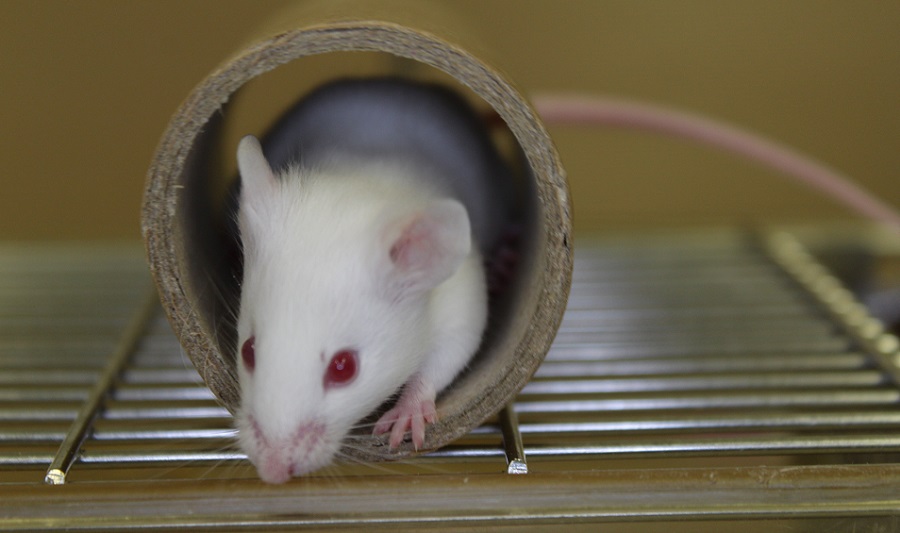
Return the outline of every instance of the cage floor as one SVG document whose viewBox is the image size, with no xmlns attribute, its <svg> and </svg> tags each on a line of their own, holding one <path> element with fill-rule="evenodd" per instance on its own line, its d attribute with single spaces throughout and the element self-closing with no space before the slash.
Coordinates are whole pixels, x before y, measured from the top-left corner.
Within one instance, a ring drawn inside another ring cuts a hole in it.
<svg viewBox="0 0 900 533">
<path fill-rule="evenodd" d="M 607 531 L 670 531 L 674 528 L 753 531 L 763 518 L 790 531 L 900 530 L 900 387 L 896 338 L 883 333 L 851 296 L 789 236 L 716 232 L 602 239 L 578 244 L 571 300 L 556 342 L 532 381 L 504 411 L 449 447 L 398 463 L 340 464 L 281 486 L 263 485 L 235 445 L 230 413 L 218 405 L 187 360 L 155 301 L 140 248 L 133 246 L 0 246 L 0 530 L 251 529 L 396 527 L 453 529 L 497 525 L 536 528 L 606 522 Z"/>
</svg>

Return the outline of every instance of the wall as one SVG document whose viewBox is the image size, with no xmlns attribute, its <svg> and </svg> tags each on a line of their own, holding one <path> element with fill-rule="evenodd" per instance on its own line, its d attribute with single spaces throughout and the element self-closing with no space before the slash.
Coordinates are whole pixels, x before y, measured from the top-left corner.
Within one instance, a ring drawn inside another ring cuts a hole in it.
<svg viewBox="0 0 900 533">
<path fill-rule="evenodd" d="M 799 148 L 848 173 L 877 194 L 900 206 L 900 105 L 900 40 L 897 36 L 899 2 L 800 0 L 642 2 L 618 1 L 459 0 L 454 2 L 518 76 L 517 81 L 525 91 L 561 90 L 604 93 L 674 105 L 737 123 Z M 169 116 L 198 81 L 239 46 L 259 23 L 286 2 L 278 0 L 236 1 L 127 2 L 91 0 L 75 2 L 6 0 L 0 4 L 0 166 L 0 240 L 137 239 L 144 174 Z M 751 221 L 804 221 L 851 217 L 844 209 L 752 164 L 690 144 L 635 133 L 552 128 L 571 179 L 578 232 L 649 226 L 736 224 Z"/>
</svg>

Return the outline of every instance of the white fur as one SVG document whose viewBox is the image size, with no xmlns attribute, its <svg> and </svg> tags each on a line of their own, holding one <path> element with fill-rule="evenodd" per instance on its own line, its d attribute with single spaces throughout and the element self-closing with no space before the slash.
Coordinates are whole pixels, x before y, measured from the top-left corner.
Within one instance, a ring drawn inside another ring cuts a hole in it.
<svg viewBox="0 0 900 533">
<path fill-rule="evenodd" d="M 415 169 L 394 164 L 334 165 L 316 169 L 292 168 L 279 178 L 273 175 L 254 138 L 244 138 L 237 153 L 243 179 L 238 222 L 246 254 L 238 324 L 238 348 L 251 335 L 255 336 L 256 365 L 251 373 L 238 361 L 242 405 L 237 420 L 240 444 L 266 482 L 280 482 L 329 464 L 351 427 L 400 389 L 414 374 L 436 392 L 447 386 L 467 363 L 479 345 L 487 316 L 486 290 L 480 254 L 470 241 L 470 228 L 464 207 L 428 186 Z M 414 253 L 403 266 L 391 262 L 390 248 L 411 222 L 424 219 L 434 235 L 438 252 Z M 345 386 L 325 389 L 322 378 L 332 354 L 347 347 L 360 352 L 357 379 Z"/>
</svg>

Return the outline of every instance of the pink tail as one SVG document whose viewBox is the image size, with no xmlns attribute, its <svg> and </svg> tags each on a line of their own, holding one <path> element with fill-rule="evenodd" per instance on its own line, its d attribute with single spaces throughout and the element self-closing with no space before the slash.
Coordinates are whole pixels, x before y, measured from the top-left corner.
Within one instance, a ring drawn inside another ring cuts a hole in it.
<svg viewBox="0 0 900 533">
<path fill-rule="evenodd" d="M 587 96 L 536 95 L 532 100 L 539 114 L 547 124 L 605 125 L 660 132 L 718 147 L 771 167 L 788 175 L 829 196 L 862 215 L 890 226 L 900 232 L 900 213 L 893 207 L 875 197 L 847 177 L 828 167 L 796 152 L 787 147 L 714 120 L 653 105 Z"/>
</svg>

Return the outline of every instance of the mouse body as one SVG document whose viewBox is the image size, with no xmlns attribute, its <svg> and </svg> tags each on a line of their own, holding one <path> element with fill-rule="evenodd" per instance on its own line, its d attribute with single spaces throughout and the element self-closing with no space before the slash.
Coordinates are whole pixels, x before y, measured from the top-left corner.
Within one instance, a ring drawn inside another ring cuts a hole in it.
<svg viewBox="0 0 900 533">
<path fill-rule="evenodd" d="M 488 306 L 483 257 L 500 238 L 509 217 L 508 171 L 472 109 L 445 88 L 393 79 L 345 80 L 321 87 L 295 106 L 261 142 L 250 135 L 241 140 L 237 152 L 240 181 L 237 216 L 243 255 L 243 275 L 237 325 L 237 364 L 242 401 L 236 419 L 239 443 L 265 482 L 279 483 L 330 464 L 354 426 L 396 394 L 396 404 L 375 423 L 374 434 L 389 433 L 389 446 L 398 447 L 408 432 L 415 448 L 423 447 L 426 424 L 436 421 L 435 396 L 455 379 L 479 347 L 487 320 Z"/>
</svg>

